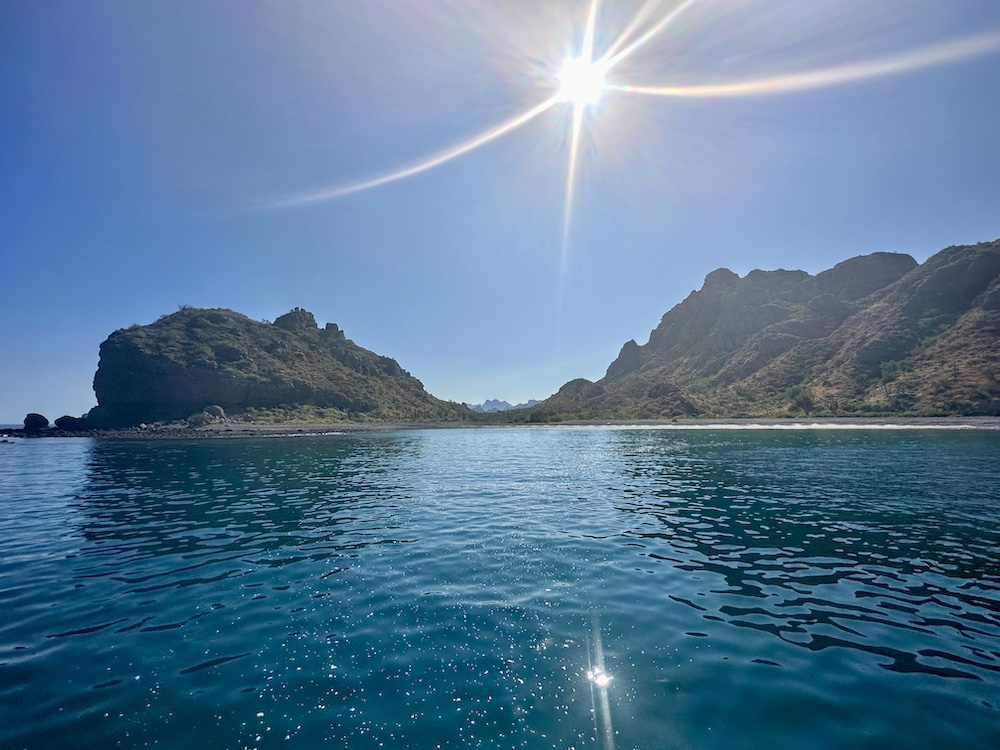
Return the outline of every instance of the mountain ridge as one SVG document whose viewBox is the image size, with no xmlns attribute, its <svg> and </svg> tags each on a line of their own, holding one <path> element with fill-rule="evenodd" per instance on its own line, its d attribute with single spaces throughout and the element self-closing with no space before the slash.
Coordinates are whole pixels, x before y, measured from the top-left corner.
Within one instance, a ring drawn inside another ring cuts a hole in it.
<svg viewBox="0 0 1000 750">
<path fill-rule="evenodd" d="M 478 413 L 482 414 L 487 413 L 502 412 L 514 410 L 521 410 L 530 408 L 541 402 L 539 400 L 531 399 L 526 402 L 513 405 L 504 400 L 488 399 L 481 404 L 476 404 L 466 403 L 465 406 Z"/>
<path fill-rule="evenodd" d="M 528 419 L 766 416 L 818 413 L 834 416 L 882 413 L 905 415 L 1000 415 L 1000 240 L 946 248 L 919 265 L 909 254 L 881 253 L 854 257 L 814 276 L 803 271 L 755 270 L 742 277 L 723 267 L 708 274 L 702 286 L 665 313 L 644 346 L 630 339 L 599 381 L 572 380 L 530 412 Z"/>
</svg>

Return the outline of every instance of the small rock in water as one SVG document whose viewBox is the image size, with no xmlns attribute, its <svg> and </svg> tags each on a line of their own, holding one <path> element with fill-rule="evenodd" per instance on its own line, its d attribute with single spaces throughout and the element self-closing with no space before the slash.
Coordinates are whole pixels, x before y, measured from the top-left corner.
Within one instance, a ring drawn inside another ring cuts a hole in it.
<svg viewBox="0 0 1000 750">
<path fill-rule="evenodd" d="M 33 413 L 26 414 L 24 421 L 24 430 L 28 432 L 36 432 L 46 428 L 49 426 L 49 420 L 41 414 Z"/>
<path fill-rule="evenodd" d="M 85 419 L 66 415 L 56 419 L 55 422 L 55 426 L 64 431 L 79 431 L 87 428 L 87 424 Z"/>
</svg>

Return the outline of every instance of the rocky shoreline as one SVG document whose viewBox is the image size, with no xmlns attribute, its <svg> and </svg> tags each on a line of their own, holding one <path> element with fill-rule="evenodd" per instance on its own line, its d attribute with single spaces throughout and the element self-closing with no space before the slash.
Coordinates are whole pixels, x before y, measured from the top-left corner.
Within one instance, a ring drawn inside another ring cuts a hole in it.
<svg viewBox="0 0 1000 750">
<path fill-rule="evenodd" d="M 712 419 L 594 420 L 575 420 L 558 422 L 514 424 L 469 422 L 402 422 L 302 423 L 263 424 L 225 420 L 192 427 L 184 422 L 162 423 L 123 428 L 63 429 L 56 426 L 33 429 L 17 428 L 0 428 L 0 439 L 15 438 L 55 438 L 78 437 L 106 439 L 214 439 L 369 433 L 419 429 L 555 428 L 578 427 L 627 427 L 657 429 L 810 429 L 957 429 L 1000 430 L 1000 417 L 926 417 L 858 418 L 838 417 L 813 419 L 797 417 L 780 419 L 767 418 Z"/>
</svg>

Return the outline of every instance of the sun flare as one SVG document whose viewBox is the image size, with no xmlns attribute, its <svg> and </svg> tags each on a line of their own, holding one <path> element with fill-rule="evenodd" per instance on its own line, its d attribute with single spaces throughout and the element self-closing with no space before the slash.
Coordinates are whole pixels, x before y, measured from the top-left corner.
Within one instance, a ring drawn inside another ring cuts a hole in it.
<svg viewBox="0 0 1000 750">
<path fill-rule="evenodd" d="M 606 65 L 600 61 L 592 61 L 582 57 L 568 59 L 564 65 L 559 75 L 559 99 L 579 107 L 597 103 L 605 87 Z"/>
<path fill-rule="evenodd" d="M 742 80 L 705 83 L 676 81 L 653 84 L 630 80 L 619 64 L 633 57 L 656 40 L 671 44 L 668 32 L 691 8 L 700 5 L 702 0 L 643 0 L 638 10 L 615 36 L 606 36 L 599 27 L 599 0 L 586 0 L 587 13 L 580 40 L 565 40 L 561 50 L 574 50 L 558 71 L 553 57 L 544 57 L 541 66 L 548 98 L 498 124 L 412 164 L 361 181 L 283 198 L 269 203 L 274 208 L 306 205 L 335 199 L 407 179 L 436 168 L 510 134 L 554 109 L 569 110 L 569 117 L 563 116 L 567 154 L 563 226 L 563 251 L 565 256 L 573 214 L 573 206 L 579 169 L 594 121 L 605 113 L 595 109 L 606 93 L 616 96 L 683 97 L 704 99 L 790 93 L 868 81 L 1000 52 L 1000 29 L 987 30 L 980 34 L 875 59 L 854 61 L 838 66 L 761 77 L 750 76 Z M 616 70 L 612 83 L 606 79 L 611 70 Z"/>
</svg>

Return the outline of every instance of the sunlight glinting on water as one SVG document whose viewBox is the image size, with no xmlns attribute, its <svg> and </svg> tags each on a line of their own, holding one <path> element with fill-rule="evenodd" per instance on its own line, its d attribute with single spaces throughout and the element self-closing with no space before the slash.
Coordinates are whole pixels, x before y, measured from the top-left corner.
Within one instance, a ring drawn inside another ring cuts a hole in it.
<svg viewBox="0 0 1000 750">
<path fill-rule="evenodd" d="M 596 734 L 601 737 L 604 750 L 615 750 L 614 733 L 608 690 L 613 678 L 605 669 L 604 662 L 604 651 L 599 618 L 595 618 L 593 629 L 593 649 L 594 655 L 593 662 L 587 672 L 587 678 L 592 684 L 591 692 L 592 708 L 594 715 Z"/>
</svg>

